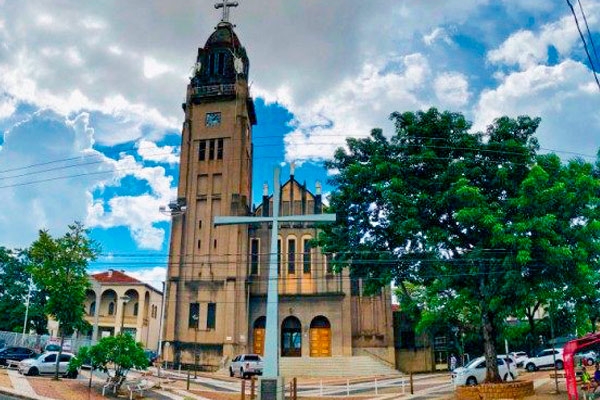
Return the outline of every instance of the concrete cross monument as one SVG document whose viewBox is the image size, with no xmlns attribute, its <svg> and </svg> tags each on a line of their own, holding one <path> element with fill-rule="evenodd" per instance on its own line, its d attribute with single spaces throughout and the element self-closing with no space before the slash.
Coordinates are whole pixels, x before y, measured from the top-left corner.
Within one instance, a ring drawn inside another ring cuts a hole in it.
<svg viewBox="0 0 600 400">
<path fill-rule="evenodd" d="M 221 0 L 223 1 L 221 3 L 217 3 L 214 5 L 215 9 L 223 8 L 223 15 L 221 21 L 222 22 L 229 23 L 229 8 L 234 7 L 236 7 L 240 4 L 236 1 Z"/>
<path fill-rule="evenodd" d="M 266 320 L 264 369 L 260 385 L 260 400 L 283 399 L 283 381 L 279 375 L 279 326 L 278 303 L 278 272 L 277 268 L 278 260 L 278 240 L 279 222 L 318 222 L 325 223 L 336 221 L 336 214 L 323 214 L 279 216 L 280 190 L 280 168 L 276 167 L 274 173 L 274 188 L 272 217 L 245 217 L 227 216 L 215 217 L 214 226 L 227 225 L 265 223 L 272 223 L 268 277 L 268 284 L 266 306 Z"/>
</svg>

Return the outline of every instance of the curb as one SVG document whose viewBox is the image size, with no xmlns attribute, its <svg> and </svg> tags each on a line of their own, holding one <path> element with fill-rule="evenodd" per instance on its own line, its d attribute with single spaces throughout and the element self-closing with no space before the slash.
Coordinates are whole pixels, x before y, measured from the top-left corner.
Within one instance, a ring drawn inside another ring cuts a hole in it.
<svg viewBox="0 0 600 400">
<path fill-rule="evenodd" d="M 18 392 L 14 389 L 4 387 L 0 387 L 0 394 L 3 394 L 8 395 L 15 398 L 27 400 L 55 400 L 55 399 L 47 397 L 37 395 L 35 396 L 24 395 L 24 394 Z"/>
</svg>

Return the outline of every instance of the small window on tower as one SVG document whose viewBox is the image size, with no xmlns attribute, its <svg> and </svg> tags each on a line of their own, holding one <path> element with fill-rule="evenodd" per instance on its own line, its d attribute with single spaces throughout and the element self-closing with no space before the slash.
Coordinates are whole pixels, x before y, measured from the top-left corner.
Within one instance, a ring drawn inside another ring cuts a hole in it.
<svg viewBox="0 0 600 400">
<path fill-rule="evenodd" d="M 202 140 L 199 144 L 199 161 L 204 161 L 206 158 L 206 140 Z"/>
<path fill-rule="evenodd" d="M 221 139 L 217 139 L 217 160 L 222 160 L 223 158 L 223 149 L 224 141 L 221 137 Z"/>
<path fill-rule="evenodd" d="M 218 60 L 217 55 L 213 54 L 211 54 L 210 57 L 210 64 L 211 70 L 213 75 L 217 73 L 218 64 Z"/>
<path fill-rule="evenodd" d="M 218 74 L 220 75 L 224 75 L 225 65 L 225 54 L 223 53 L 219 53 L 218 56 Z"/>
<path fill-rule="evenodd" d="M 211 160 L 213 160 L 215 156 L 215 140 L 213 139 L 212 138 L 209 142 L 209 155 L 208 159 Z"/>
</svg>

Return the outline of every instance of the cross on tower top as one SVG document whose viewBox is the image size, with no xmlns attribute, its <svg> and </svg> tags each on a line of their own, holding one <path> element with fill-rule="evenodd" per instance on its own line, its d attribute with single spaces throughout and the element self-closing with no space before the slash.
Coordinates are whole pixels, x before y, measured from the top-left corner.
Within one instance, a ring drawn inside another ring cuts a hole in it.
<svg viewBox="0 0 600 400">
<path fill-rule="evenodd" d="M 223 1 L 214 5 L 215 9 L 223 8 L 223 15 L 221 21 L 222 22 L 229 23 L 229 8 L 232 7 L 236 7 L 240 4 L 236 1 L 221 0 Z"/>
</svg>

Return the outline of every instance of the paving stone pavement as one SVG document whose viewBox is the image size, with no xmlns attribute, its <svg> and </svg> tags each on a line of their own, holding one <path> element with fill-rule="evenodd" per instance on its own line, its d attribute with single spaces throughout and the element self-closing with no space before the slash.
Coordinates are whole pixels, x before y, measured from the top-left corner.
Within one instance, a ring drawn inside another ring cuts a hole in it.
<svg viewBox="0 0 600 400">
<path fill-rule="evenodd" d="M 33 398 L 39 398 L 39 397 L 33 388 L 30 384 L 26 377 L 20 374 L 15 370 L 8 370 L 8 375 L 10 380 L 13 387 L 16 392 L 26 396 L 30 396 Z"/>
</svg>

